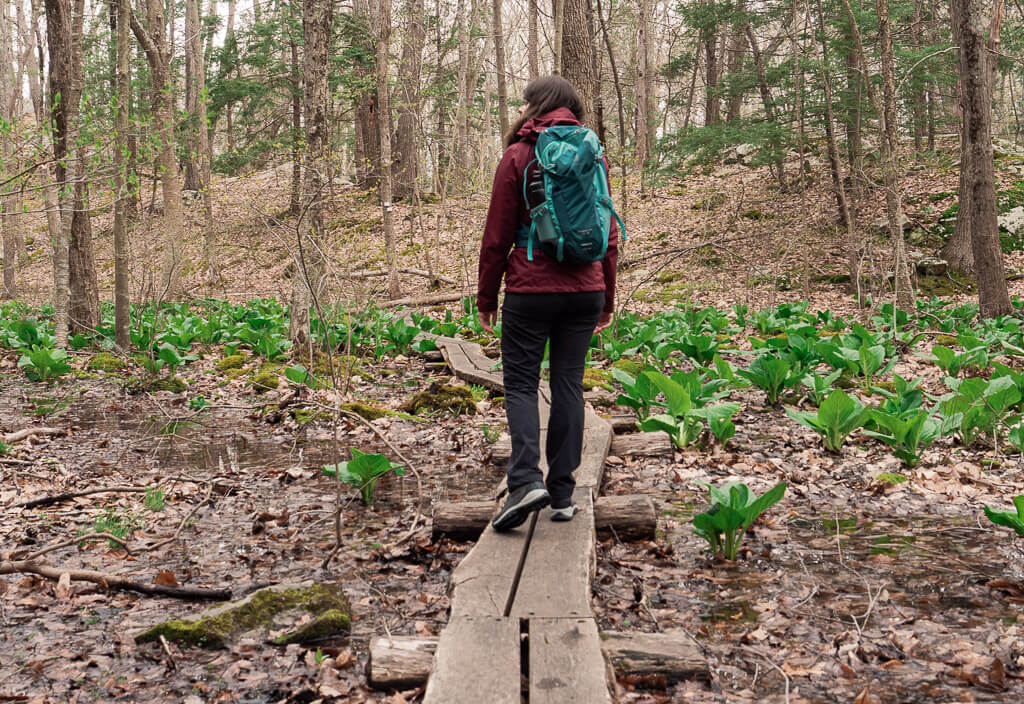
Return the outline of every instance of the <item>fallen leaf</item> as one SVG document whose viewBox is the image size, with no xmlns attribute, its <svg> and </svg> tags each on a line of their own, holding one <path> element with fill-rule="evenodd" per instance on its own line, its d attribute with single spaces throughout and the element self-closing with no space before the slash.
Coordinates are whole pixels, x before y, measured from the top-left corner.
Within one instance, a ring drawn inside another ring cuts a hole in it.
<svg viewBox="0 0 1024 704">
<path fill-rule="evenodd" d="M 64 571 L 59 578 L 55 590 L 57 598 L 61 600 L 68 600 L 71 595 L 71 583 L 70 574 Z"/>
<path fill-rule="evenodd" d="M 177 587 L 180 585 L 171 571 L 158 571 L 157 575 L 153 582 L 158 585 L 172 587 Z"/>
</svg>

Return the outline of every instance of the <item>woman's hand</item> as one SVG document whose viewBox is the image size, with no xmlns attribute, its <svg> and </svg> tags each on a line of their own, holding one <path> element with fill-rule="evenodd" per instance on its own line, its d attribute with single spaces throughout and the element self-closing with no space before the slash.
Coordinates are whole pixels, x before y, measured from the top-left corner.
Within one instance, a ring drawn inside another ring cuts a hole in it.
<svg viewBox="0 0 1024 704">
<path fill-rule="evenodd" d="M 497 310 L 488 312 L 482 311 L 478 311 L 478 316 L 482 329 L 489 334 L 493 334 L 493 326 L 497 319 Z"/>
<path fill-rule="evenodd" d="M 609 327 L 610 327 L 613 319 L 613 312 L 602 312 L 601 316 L 597 325 L 593 333 L 598 334 Z"/>
</svg>

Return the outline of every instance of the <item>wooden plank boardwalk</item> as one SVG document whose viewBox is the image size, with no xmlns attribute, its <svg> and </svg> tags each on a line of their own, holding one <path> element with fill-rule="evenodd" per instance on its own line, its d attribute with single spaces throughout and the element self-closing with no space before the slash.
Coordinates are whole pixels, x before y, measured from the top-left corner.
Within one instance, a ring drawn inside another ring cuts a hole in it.
<svg viewBox="0 0 1024 704">
<path fill-rule="evenodd" d="M 582 461 L 575 473 L 577 487 L 574 499 L 581 510 L 571 523 L 555 523 L 549 520 L 550 508 L 533 515 L 521 528 L 499 535 L 488 525 L 474 547 L 452 573 L 450 584 L 451 611 L 449 621 L 439 640 L 424 699 L 427 704 L 479 704 L 483 702 L 520 702 L 523 693 L 533 703 L 611 704 L 612 697 L 598 629 L 590 608 L 591 586 L 596 561 L 593 505 L 599 490 L 606 458 L 612 441 L 612 426 L 590 410 L 586 413 Z M 477 344 L 439 336 L 436 341 L 453 373 L 466 381 L 502 392 L 502 375 Z M 542 427 L 546 427 L 548 390 L 541 388 Z M 548 471 L 542 459 L 542 471 Z"/>
</svg>

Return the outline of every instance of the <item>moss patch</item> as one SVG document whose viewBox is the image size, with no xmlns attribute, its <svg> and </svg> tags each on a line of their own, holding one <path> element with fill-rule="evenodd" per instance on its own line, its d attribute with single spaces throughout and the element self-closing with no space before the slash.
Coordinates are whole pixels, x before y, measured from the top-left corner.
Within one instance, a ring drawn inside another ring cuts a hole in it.
<svg viewBox="0 0 1024 704">
<path fill-rule="evenodd" d="M 467 386 L 461 386 L 443 385 L 435 382 L 426 390 L 418 393 L 401 406 L 401 410 L 413 414 L 418 414 L 431 411 L 442 411 L 451 413 L 455 415 L 464 414 L 474 415 L 477 411 L 472 392 Z"/>
<path fill-rule="evenodd" d="M 610 392 L 614 390 L 610 382 L 610 372 L 601 369 L 591 368 L 586 368 L 583 377 L 583 390 L 590 391 L 596 388 L 604 389 Z"/>
<path fill-rule="evenodd" d="M 216 369 L 220 372 L 225 372 L 232 370 L 239 369 L 244 366 L 246 359 L 244 355 L 238 354 L 233 355 L 228 355 L 217 362 Z"/>
<path fill-rule="evenodd" d="M 238 601 L 226 603 L 205 611 L 196 620 L 173 620 L 162 623 L 135 636 L 136 643 L 159 641 L 160 636 L 182 645 L 215 648 L 227 647 L 231 642 L 245 634 L 258 633 L 263 639 L 280 645 L 305 642 L 335 635 L 349 630 L 351 623 L 351 607 L 339 584 L 304 582 L 298 584 L 273 586 L 256 592 Z M 313 620 L 299 621 L 312 614 Z M 278 634 L 273 638 L 268 638 L 271 631 Z"/>
<path fill-rule="evenodd" d="M 356 414 L 369 421 L 373 421 L 386 416 L 394 412 L 372 404 L 361 402 L 349 402 L 342 405 L 343 409 Z"/>
<path fill-rule="evenodd" d="M 253 375 L 249 385 L 258 393 L 262 393 L 272 389 L 278 388 L 280 380 L 277 374 L 267 371 L 262 371 Z"/>
<path fill-rule="evenodd" d="M 113 372 L 123 369 L 125 365 L 119 358 L 107 352 L 101 352 L 94 355 L 89 358 L 86 365 L 87 369 L 94 371 Z"/>
</svg>

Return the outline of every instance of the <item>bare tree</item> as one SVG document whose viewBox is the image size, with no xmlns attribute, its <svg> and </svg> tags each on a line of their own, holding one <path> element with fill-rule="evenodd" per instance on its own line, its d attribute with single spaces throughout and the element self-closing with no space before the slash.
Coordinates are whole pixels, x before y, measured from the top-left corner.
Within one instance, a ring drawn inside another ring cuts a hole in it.
<svg viewBox="0 0 1024 704">
<path fill-rule="evenodd" d="M 502 23 L 502 0 L 492 0 L 492 16 L 495 53 L 495 65 L 497 84 L 499 123 L 499 128 L 502 136 L 508 131 L 509 125 L 507 79 L 506 75 L 504 35 Z"/>
<path fill-rule="evenodd" d="M 419 174 L 419 136 L 422 131 L 420 125 L 422 105 L 420 84 L 422 65 L 422 55 L 425 41 L 424 12 L 424 0 L 410 0 L 408 7 L 408 19 L 402 47 L 402 57 L 400 65 L 399 98 L 396 108 L 398 113 L 396 141 L 396 153 L 394 157 L 394 198 L 403 199 L 413 194 Z"/>
<path fill-rule="evenodd" d="M 115 63 L 116 91 L 114 164 L 114 183 L 115 193 L 113 239 L 114 259 L 115 344 L 124 351 L 129 348 L 130 302 L 129 295 L 127 229 L 128 188 L 126 174 L 129 124 L 128 105 L 130 98 L 130 56 L 129 37 L 130 9 L 129 0 L 112 0 L 111 12 L 115 19 L 115 31 L 116 59 Z"/>
<path fill-rule="evenodd" d="M 637 45 L 638 55 L 636 63 L 636 89 L 637 101 L 636 124 L 636 160 L 641 172 L 641 195 L 646 195 L 646 167 L 653 148 L 652 141 L 651 107 L 650 56 L 651 47 L 650 36 L 650 0 L 639 0 L 637 22 Z"/>
<path fill-rule="evenodd" d="M 388 87 L 389 57 L 389 44 L 391 29 L 391 0 L 378 0 L 377 22 L 378 36 L 376 64 L 378 116 L 382 126 L 380 133 L 381 172 L 380 193 L 385 241 L 385 252 L 388 264 L 387 286 L 390 299 L 397 299 L 400 295 L 399 282 L 397 277 L 396 251 L 392 202 L 392 175 L 391 132 L 386 126 L 390 123 L 390 111 Z"/>
<path fill-rule="evenodd" d="M 529 0 L 528 5 L 528 38 L 527 43 L 528 67 L 529 77 L 531 80 L 539 76 L 538 41 L 538 0 Z"/>
<path fill-rule="evenodd" d="M 197 174 L 197 179 L 193 186 L 199 191 L 203 203 L 204 219 L 203 232 L 204 236 L 203 265 L 209 287 L 213 286 L 219 278 L 218 268 L 214 254 L 214 239 L 211 173 L 211 158 L 207 119 L 207 102 L 205 92 L 205 68 L 199 11 L 200 0 L 186 0 L 186 7 L 186 85 L 187 107 L 194 126 L 192 131 L 193 147 L 192 158 L 187 162 Z"/>
<path fill-rule="evenodd" d="M 150 67 L 153 102 L 153 116 L 158 146 L 157 163 L 160 173 L 163 201 L 162 234 L 163 255 L 159 299 L 174 299 L 180 295 L 180 277 L 182 261 L 181 243 L 184 230 L 184 214 L 181 192 L 181 183 L 175 149 L 174 121 L 171 85 L 171 54 L 166 32 L 165 7 L 163 0 L 145 0 L 146 14 L 146 27 L 142 25 L 132 12 L 131 27 L 136 38 L 143 49 Z"/>
<path fill-rule="evenodd" d="M 305 208 L 300 217 L 295 255 L 296 272 L 292 279 L 290 334 L 295 350 L 300 354 L 311 356 L 312 346 L 310 335 L 310 306 L 317 302 L 324 289 L 325 264 L 322 252 L 325 231 L 322 202 L 328 163 L 327 146 L 329 131 L 327 123 L 328 81 L 328 64 L 331 30 L 333 22 L 333 3 L 316 0 L 303 0 L 303 21 L 305 45 L 303 59 L 303 106 L 306 150 L 304 156 L 303 189 Z"/>
<path fill-rule="evenodd" d="M 1006 282 L 997 224 L 992 143 L 991 139 L 993 82 L 1003 8 L 1003 0 L 996 0 L 987 19 L 984 4 L 979 0 L 951 0 L 950 7 L 955 41 L 959 45 L 960 101 L 962 124 L 960 195 L 956 232 L 969 239 L 978 281 L 980 312 L 983 317 L 996 317 L 1012 312 Z"/>
<path fill-rule="evenodd" d="M 585 124 L 596 130 L 594 103 L 596 88 L 596 68 L 594 64 L 593 39 L 591 35 L 591 26 L 588 16 L 588 0 L 564 0 L 564 26 L 562 36 L 562 52 L 561 63 L 562 75 L 574 84 L 581 98 L 585 114 Z"/>
</svg>

